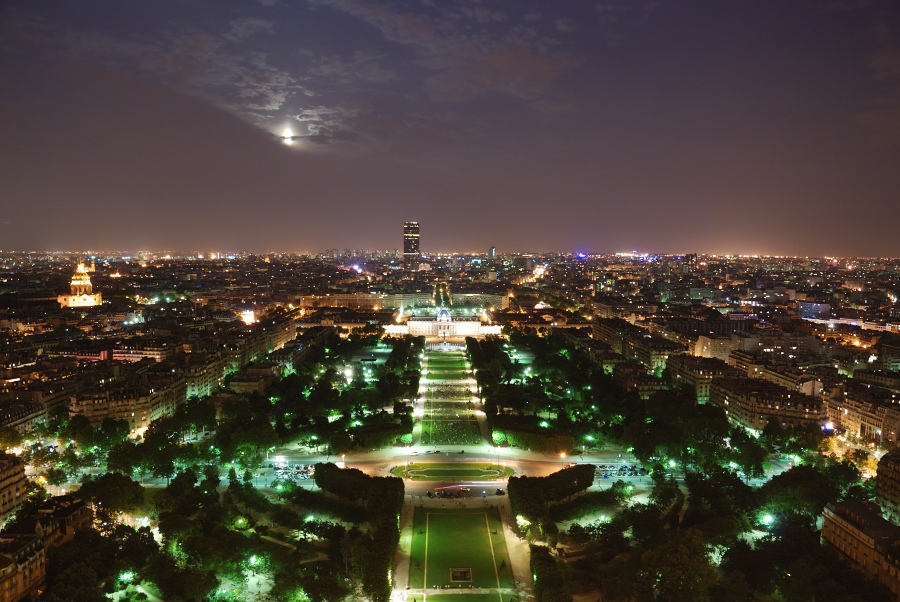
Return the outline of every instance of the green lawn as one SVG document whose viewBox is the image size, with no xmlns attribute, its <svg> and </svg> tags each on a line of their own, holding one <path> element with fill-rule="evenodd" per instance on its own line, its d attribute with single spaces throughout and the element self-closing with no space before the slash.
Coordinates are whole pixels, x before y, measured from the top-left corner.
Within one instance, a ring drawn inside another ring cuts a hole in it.
<svg viewBox="0 0 900 602">
<path fill-rule="evenodd" d="M 514 583 L 502 528 L 497 508 L 462 510 L 426 509 L 420 508 L 415 510 L 410 567 L 410 586 L 416 588 L 443 586 L 457 587 L 461 584 L 451 581 L 451 568 L 471 568 L 471 580 L 461 583 L 464 589 L 469 585 L 485 588 L 512 588 Z M 497 595 L 487 599 L 498 600 Z M 429 595 L 429 600 L 436 599 Z"/>
<path fill-rule="evenodd" d="M 459 380 L 467 378 L 466 372 L 463 370 L 456 370 L 440 368 L 434 368 L 429 365 L 427 374 L 426 376 L 429 381 L 454 380 Z"/>
<path fill-rule="evenodd" d="M 429 358 L 427 364 L 427 370 L 428 372 L 426 376 L 429 381 L 454 380 L 464 379 L 467 377 L 466 372 L 466 361 L 461 355 L 449 353 L 445 355 L 441 354 L 432 354 Z"/>
<path fill-rule="evenodd" d="M 412 595 L 408 597 L 409 602 L 512 602 L 517 600 L 515 594 L 483 593 L 471 593 L 468 591 L 464 591 L 465 598 L 460 598 L 458 594 L 429 594 L 420 600 L 420 596 Z"/>
<path fill-rule="evenodd" d="M 409 478 L 422 481 L 436 480 L 453 481 L 490 480 L 509 477 L 514 473 L 510 467 L 482 462 L 478 463 L 440 463 L 430 462 L 424 463 L 416 462 L 409 465 L 409 475 L 403 466 L 397 466 L 392 471 L 395 476 Z"/>
<path fill-rule="evenodd" d="M 422 420 L 421 444 L 426 446 L 453 445 L 475 445 L 483 441 L 475 418 L 467 420 Z"/>
</svg>

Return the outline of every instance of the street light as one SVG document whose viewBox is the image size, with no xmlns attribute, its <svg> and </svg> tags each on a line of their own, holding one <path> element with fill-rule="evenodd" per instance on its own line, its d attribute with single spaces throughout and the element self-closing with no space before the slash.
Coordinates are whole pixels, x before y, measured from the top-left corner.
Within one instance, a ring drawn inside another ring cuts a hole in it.
<svg viewBox="0 0 900 602">
<path fill-rule="evenodd" d="M 563 463 L 564 465 L 566 457 L 566 454 L 563 452 L 560 453 L 561 463 Z"/>
</svg>

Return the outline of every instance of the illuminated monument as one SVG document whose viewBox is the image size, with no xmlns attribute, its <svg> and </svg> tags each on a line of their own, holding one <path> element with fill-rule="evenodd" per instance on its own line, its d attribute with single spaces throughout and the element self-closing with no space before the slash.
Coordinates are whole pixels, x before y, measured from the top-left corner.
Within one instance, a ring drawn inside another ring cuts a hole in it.
<svg viewBox="0 0 900 602">
<path fill-rule="evenodd" d="M 452 308 L 453 296 L 447 282 L 437 282 L 431 295 L 431 308 L 414 308 L 411 315 L 404 315 L 402 308 L 397 316 L 396 324 L 385 326 L 385 332 L 392 335 L 403 335 L 422 336 L 434 340 L 461 339 L 465 337 L 473 337 L 478 338 L 489 335 L 499 335 L 502 327 L 491 323 L 491 319 L 485 308 L 467 307 Z"/>
<path fill-rule="evenodd" d="M 89 268 L 83 263 L 79 263 L 73 276 L 71 282 L 70 295 L 58 295 L 58 301 L 62 308 L 70 308 L 93 307 L 102 304 L 102 293 L 93 293 L 89 273 L 93 268 Z"/>
</svg>

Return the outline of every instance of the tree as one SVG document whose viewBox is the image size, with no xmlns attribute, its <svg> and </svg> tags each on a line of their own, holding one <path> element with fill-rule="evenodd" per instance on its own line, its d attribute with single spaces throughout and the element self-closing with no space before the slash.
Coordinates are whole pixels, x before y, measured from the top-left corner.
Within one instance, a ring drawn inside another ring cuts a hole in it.
<svg viewBox="0 0 900 602">
<path fill-rule="evenodd" d="M 634 600 L 638 591 L 641 589 L 642 581 L 640 577 L 641 564 L 639 555 L 634 552 L 628 551 L 617 555 L 608 563 L 600 567 L 599 574 L 602 585 L 603 600 L 618 601 Z"/>
<path fill-rule="evenodd" d="M 93 443 L 93 429 L 87 417 L 81 414 L 77 414 L 69 419 L 66 434 L 69 439 L 75 441 L 78 446 L 82 448 L 86 448 Z"/>
<path fill-rule="evenodd" d="M 702 602 L 708 600 L 710 588 L 715 584 L 718 576 L 716 568 L 711 561 L 701 533 L 693 529 L 677 532 L 665 543 L 647 550 L 642 556 L 644 580 L 648 583 L 657 598 L 669 602 Z"/>
<path fill-rule="evenodd" d="M 752 548 L 750 544 L 743 540 L 738 540 L 724 554 L 721 567 L 726 576 L 739 571 L 743 573 L 744 577 L 752 589 L 764 594 L 768 594 L 772 592 L 778 572 L 772 559 L 772 555 L 767 552 L 765 545 L 757 549 Z"/>
<path fill-rule="evenodd" d="M 144 448 L 130 441 L 124 441 L 113 446 L 110 450 L 107 456 L 107 466 L 108 470 L 121 473 L 127 476 L 131 476 L 134 472 L 136 467 L 141 463 L 141 456 Z"/>
<path fill-rule="evenodd" d="M 385 403 L 391 402 L 400 397 L 401 382 L 398 375 L 392 371 L 388 371 L 375 383 L 376 389 Z"/>
<path fill-rule="evenodd" d="M 754 440 L 748 438 L 748 440 L 741 442 L 737 447 L 732 440 L 732 446 L 734 448 L 734 461 L 747 476 L 751 478 L 761 478 L 765 473 L 765 466 L 767 462 L 767 453 L 766 449 Z"/>
<path fill-rule="evenodd" d="M 661 539 L 665 533 L 661 514 L 658 508 L 647 504 L 636 503 L 629 507 L 621 510 L 613 521 L 620 521 L 631 528 L 631 533 L 633 538 L 641 542 L 646 542 Z"/>
<path fill-rule="evenodd" d="M 331 434 L 329 441 L 332 454 L 340 454 L 349 450 L 352 445 L 352 441 L 349 435 L 342 431 Z"/>
<path fill-rule="evenodd" d="M 170 479 L 175 473 L 175 466 L 174 461 L 177 454 L 177 450 L 173 445 L 151 450 L 147 458 L 151 471 L 155 477 Z"/>
<path fill-rule="evenodd" d="M 190 602 L 199 602 L 207 597 L 218 585 L 218 580 L 213 572 L 179 567 L 169 555 L 159 554 L 147 569 L 147 578 L 158 586 L 163 595 L 167 599 L 178 599 Z"/>
<path fill-rule="evenodd" d="M 43 474 L 48 484 L 55 487 L 58 487 L 67 481 L 67 474 L 63 469 L 55 467 L 51 467 Z"/>
<path fill-rule="evenodd" d="M 114 420 L 110 418 L 105 418 L 95 433 L 95 444 L 102 450 L 109 450 L 115 445 L 126 440 L 130 432 L 130 427 L 127 421 L 123 420 Z"/>
<path fill-rule="evenodd" d="M 0 449 L 7 450 L 21 446 L 24 440 L 20 432 L 13 427 L 4 427 L 0 429 Z"/>
<path fill-rule="evenodd" d="M 811 522 L 815 522 L 821 514 L 825 504 L 837 498 L 837 489 L 819 470 L 812 466 L 804 465 L 795 467 L 774 477 L 763 486 L 760 490 L 764 506 L 772 512 L 784 514 L 797 514 L 804 517 Z"/>
<path fill-rule="evenodd" d="M 140 508 L 144 502 L 144 490 L 142 486 L 128 477 L 117 473 L 107 473 L 93 480 L 88 481 L 81 485 L 80 495 L 85 499 L 111 512 L 132 512 Z"/>
<path fill-rule="evenodd" d="M 846 495 L 849 489 L 860 482 L 860 471 L 853 463 L 844 461 L 838 461 L 833 458 L 829 458 L 824 468 L 823 473 L 828 480 L 841 495 Z"/>
</svg>

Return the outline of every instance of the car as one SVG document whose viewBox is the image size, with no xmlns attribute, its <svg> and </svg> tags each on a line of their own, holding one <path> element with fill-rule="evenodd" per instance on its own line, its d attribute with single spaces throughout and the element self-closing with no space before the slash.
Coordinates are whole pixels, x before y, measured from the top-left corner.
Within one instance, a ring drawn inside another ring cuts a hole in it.
<svg viewBox="0 0 900 602">
<path fill-rule="evenodd" d="M 413 452 L 409 452 L 411 453 L 409 454 L 414 456 L 419 454 L 420 453 L 416 451 L 411 451 Z"/>
<path fill-rule="evenodd" d="M 495 492 L 495 494 L 500 496 L 505 495 L 505 491 L 501 488 L 497 488 Z"/>
<path fill-rule="evenodd" d="M 460 491 L 466 492 L 470 492 L 471 490 L 471 488 L 469 487 L 460 487 Z"/>
</svg>

